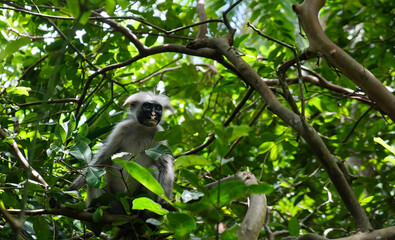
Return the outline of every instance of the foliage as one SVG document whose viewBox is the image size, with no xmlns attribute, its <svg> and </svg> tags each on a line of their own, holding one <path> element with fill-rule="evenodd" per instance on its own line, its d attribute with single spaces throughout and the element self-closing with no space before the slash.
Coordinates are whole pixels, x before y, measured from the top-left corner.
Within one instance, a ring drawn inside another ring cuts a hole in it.
<svg viewBox="0 0 395 240">
<path fill-rule="evenodd" d="M 130 16 L 114 20 L 135 34 L 146 47 L 153 47 L 168 44 L 187 45 L 197 34 L 199 26 L 189 27 L 173 33 L 164 32 L 199 22 L 194 1 L 128 1 L 124 0 L 84 1 L 19 0 L 2 1 L 0 23 L 0 60 L 1 67 L 0 98 L 0 126 L 7 136 L 0 143 L 0 206 L 5 209 L 26 209 L 23 219 L 23 235 L 38 239 L 65 239 L 84 233 L 84 224 L 69 217 L 47 214 L 37 215 L 29 214 L 28 210 L 49 209 L 51 199 L 81 211 L 86 188 L 78 194 L 66 191 L 70 183 L 90 160 L 114 125 L 126 116 L 122 103 L 129 95 L 139 91 L 154 90 L 168 94 L 177 113 L 168 113 L 163 125 L 166 130 L 155 137 L 159 140 L 166 139 L 170 149 L 149 149 L 152 155 L 171 152 L 180 156 L 175 162 L 177 179 L 174 192 L 174 211 L 168 212 L 144 196 L 134 199 L 132 211 L 147 209 L 162 216 L 146 220 L 136 219 L 135 224 L 141 224 L 144 234 L 153 234 L 152 226 L 156 226 L 163 232 L 172 232 L 177 239 L 192 237 L 198 239 L 216 236 L 219 221 L 227 227 L 223 239 L 233 239 L 247 209 L 246 198 L 251 193 L 268 193 L 268 205 L 273 207 L 261 236 L 267 236 L 269 232 L 284 230 L 295 236 L 312 231 L 321 234 L 328 228 L 334 229 L 327 237 L 341 237 L 354 230 L 353 221 L 323 167 L 306 143 L 294 130 L 266 108 L 266 103 L 254 92 L 228 126 L 224 124 L 247 93 L 249 88 L 234 72 L 216 61 L 170 50 L 147 56 L 128 64 L 138 53 L 137 47 L 121 32 L 98 20 L 89 18 L 94 10 L 101 9 L 101 16 Z M 351 173 L 357 177 L 353 182 L 354 193 L 366 211 L 374 229 L 395 225 L 394 191 L 395 183 L 394 159 L 395 125 L 380 110 L 356 99 L 363 92 L 324 60 L 303 62 L 305 75 L 319 74 L 332 83 L 353 90 L 350 94 L 339 93 L 312 83 L 304 83 L 305 116 L 308 122 L 317 130 L 332 154 L 345 163 Z M 395 38 L 394 1 L 350 1 L 328 0 L 321 14 L 327 36 L 366 67 L 391 90 L 395 89 Z M 268 35 L 296 47 L 299 53 L 308 46 L 308 41 L 299 34 L 298 20 L 291 7 L 294 2 L 288 1 L 244 1 L 229 13 L 228 18 L 237 30 L 234 45 L 242 58 L 264 79 L 275 79 L 280 65 L 294 56 L 291 50 L 261 37 L 245 25 L 249 22 Z M 239 181 L 227 182 L 208 190 L 206 184 L 234 174 L 247 169 L 263 183 L 256 188 L 246 186 Z M 21 166 L 17 155 L 10 146 L 14 141 L 29 163 L 50 185 L 46 190 Z M 224 11 L 230 7 L 231 1 L 214 0 L 206 2 L 207 19 L 221 19 Z M 151 176 L 147 170 L 129 166 L 129 172 L 140 175 L 146 187 L 161 195 L 160 186 L 147 179 Z M 91 167 L 87 174 L 89 185 L 104 186 L 103 171 Z M 228 31 L 221 22 L 211 21 L 209 25 L 208 37 L 220 36 Z M 293 84 L 288 87 L 300 108 L 301 104 L 300 86 Z M 182 154 L 207 142 L 213 135 L 216 140 L 192 156 Z M 9 223 L 2 221 L 0 236 L 9 237 L 14 234 Z M 271 88 L 284 104 L 288 106 L 276 85 Z M 126 209 L 131 196 L 118 196 Z M 297 67 L 286 72 L 289 78 L 297 77 Z M 95 74 L 107 68 L 105 73 Z"/>
</svg>

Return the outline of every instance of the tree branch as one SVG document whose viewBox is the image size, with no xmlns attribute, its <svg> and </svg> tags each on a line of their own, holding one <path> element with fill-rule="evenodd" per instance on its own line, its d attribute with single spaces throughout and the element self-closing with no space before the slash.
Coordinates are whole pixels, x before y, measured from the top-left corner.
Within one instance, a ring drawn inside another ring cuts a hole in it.
<svg viewBox="0 0 395 240">
<path fill-rule="evenodd" d="M 257 239 L 264 223 L 265 223 L 267 211 L 267 202 L 265 194 L 249 194 L 249 204 L 247 212 L 243 219 L 241 224 L 240 229 L 237 233 L 240 240 L 246 240 Z M 234 180 L 239 180 L 243 182 L 248 186 L 258 184 L 258 180 L 256 179 L 255 175 L 246 171 L 243 171 L 227 177 L 218 181 L 205 185 L 205 187 L 209 189 L 214 187 L 221 183 Z"/>
<path fill-rule="evenodd" d="M 330 64 L 338 69 L 359 87 L 395 122 L 395 97 L 370 71 L 365 68 L 342 49 L 335 44 L 327 37 L 320 24 L 318 18 L 318 12 L 325 5 L 325 0 L 305 0 L 301 5 L 293 5 L 293 10 L 298 16 L 300 23 L 303 28 L 310 43 L 309 50 L 317 52 L 320 56 L 322 55 Z"/>
<path fill-rule="evenodd" d="M 104 213 L 100 219 L 98 223 L 93 220 L 93 213 L 79 210 L 70 208 L 63 205 L 61 205 L 57 208 L 49 209 L 25 210 L 24 211 L 24 215 L 34 216 L 46 214 L 56 215 L 60 215 L 83 221 L 91 222 L 97 224 L 107 224 L 111 225 L 115 222 L 130 222 L 138 217 L 137 215 L 120 215 L 110 214 Z M 23 210 L 17 209 L 9 209 L 5 210 L 10 214 L 19 214 Z"/>
<path fill-rule="evenodd" d="M 197 11 L 199 18 L 201 22 L 207 20 L 207 17 L 205 11 L 205 0 L 197 0 Z M 206 22 L 205 24 L 199 25 L 199 28 L 198 33 L 196 38 L 199 39 L 203 38 L 206 36 L 207 32 L 207 28 L 208 24 Z"/>
<path fill-rule="evenodd" d="M 312 150 L 322 163 L 325 169 L 335 186 L 346 207 L 355 220 L 356 228 L 366 231 L 370 230 L 371 226 L 367 217 L 366 213 L 357 200 L 350 186 L 347 182 L 336 162 L 323 141 L 313 127 L 307 124 L 305 120 L 297 115 L 281 104 L 270 89 L 257 73 L 253 70 L 251 66 L 242 59 L 230 46 L 228 42 L 228 36 L 222 36 L 224 37 L 210 39 L 210 46 L 214 46 L 221 54 L 227 58 L 238 71 L 244 81 L 253 86 L 262 96 L 268 105 L 268 109 L 277 115 L 286 123 L 301 135 L 310 146 Z"/>
</svg>

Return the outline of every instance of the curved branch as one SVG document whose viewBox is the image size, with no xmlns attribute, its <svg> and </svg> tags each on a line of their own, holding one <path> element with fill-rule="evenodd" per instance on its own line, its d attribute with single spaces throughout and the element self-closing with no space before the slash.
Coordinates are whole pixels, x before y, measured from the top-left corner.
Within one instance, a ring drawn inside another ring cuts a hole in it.
<svg viewBox="0 0 395 240">
<path fill-rule="evenodd" d="M 237 233 L 238 239 L 242 240 L 246 240 L 257 239 L 266 219 L 267 209 L 267 202 L 265 194 L 249 194 L 249 204 L 247 212 L 243 219 L 241 224 L 240 229 Z M 239 180 L 243 182 L 248 186 L 258 184 L 258 181 L 254 174 L 244 171 L 242 172 L 238 172 L 233 175 L 212 183 L 205 185 L 205 187 L 209 189 L 221 183 L 234 180 Z"/>
<path fill-rule="evenodd" d="M 133 43 L 139 52 L 143 51 L 148 48 L 142 44 L 137 37 L 127 28 L 123 26 L 117 22 L 111 19 L 107 18 L 100 18 L 102 17 L 96 19 L 98 20 L 109 25 L 113 28 L 121 33 Z M 100 14 L 96 12 L 92 12 L 92 15 L 96 17 L 102 16 Z"/>
<path fill-rule="evenodd" d="M 359 232 L 353 235 L 347 237 L 337 238 L 335 239 L 338 240 L 362 240 L 360 239 L 367 240 L 378 240 L 376 239 L 385 240 L 390 240 L 395 239 L 395 226 L 391 226 L 393 227 L 382 228 L 384 229 L 372 230 L 374 231 L 363 233 L 365 232 Z M 329 239 L 316 234 L 309 233 L 298 238 L 296 239 L 299 240 L 329 240 Z"/>
<path fill-rule="evenodd" d="M 327 37 L 320 24 L 318 18 L 318 12 L 325 5 L 325 0 L 305 0 L 302 4 L 293 6 L 293 10 L 298 16 L 301 24 L 305 32 L 310 44 L 309 49 L 317 52 L 325 58 L 330 64 L 338 69 L 359 87 L 395 122 L 395 97 L 370 71 L 365 68 L 342 49 L 335 44 Z"/>
<path fill-rule="evenodd" d="M 239 56 L 235 50 L 231 48 L 228 42 L 226 34 L 224 37 L 210 39 L 210 45 L 215 47 L 221 54 L 227 58 L 238 71 L 244 81 L 253 86 L 260 94 L 264 99 L 268 105 L 268 109 L 277 115 L 286 123 L 302 136 L 309 145 L 315 154 L 320 160 L 348 210 L 354 218 L 357 229 L 362 229 L 364 232 L 372 229 L 366 213 L 359 203 L 346 179 L 337 164 L 333 156 L 329 151 L 321 138 L 314 128 L 308 125 L 306 121 L 280 103 L 268 86 L 252 68 L 252 67 L 241 58 Z"/>
</svg>

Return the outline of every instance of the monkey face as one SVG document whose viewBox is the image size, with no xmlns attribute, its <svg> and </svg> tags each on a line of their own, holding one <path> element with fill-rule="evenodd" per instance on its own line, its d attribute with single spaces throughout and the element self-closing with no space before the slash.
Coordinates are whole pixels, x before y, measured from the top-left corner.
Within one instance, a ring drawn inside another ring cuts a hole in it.
<svg viewBox="0 0 395 240">
<path fill-rule="evenodd" d="M 150 126 L 152 127 L 158 125 L 161 119 L 163 112 L 163 107 L 159 104 L 155 102 L 144 102 L 141 106 L 141 108 L 137 115 L 137 119 L 139 123 L 146 126 Z"/>
</svg>

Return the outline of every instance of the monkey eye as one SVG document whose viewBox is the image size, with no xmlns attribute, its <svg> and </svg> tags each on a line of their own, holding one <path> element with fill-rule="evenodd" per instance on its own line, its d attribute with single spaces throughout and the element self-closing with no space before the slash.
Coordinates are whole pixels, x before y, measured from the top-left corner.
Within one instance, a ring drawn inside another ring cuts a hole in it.
<svg viewBox="0 0 395 240">
<path fill-rule="evenodd" d="M 145 102 L 144 104 L 143 102 L 142 109 L 145 111 L 153 111 L 151 110 L 158 111 L 162 111 L 162 106 L 160 104 L 156 103 Z"/>
<path fill-rule="evenodd" d="M 159 104 L 154 104 L 154 107 L 156 111 L 162 111 L 162 106 Z"/>
</svg>

